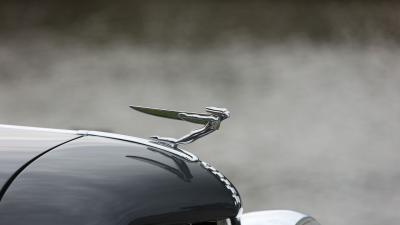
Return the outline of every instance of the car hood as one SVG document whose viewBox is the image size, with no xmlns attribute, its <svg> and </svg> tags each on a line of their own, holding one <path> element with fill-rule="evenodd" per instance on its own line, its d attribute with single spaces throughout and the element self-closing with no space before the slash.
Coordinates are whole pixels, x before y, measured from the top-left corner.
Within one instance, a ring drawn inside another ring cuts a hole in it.
<svg viewBox="0 0 400 225">
<path fill-rule="evenodd" d="M 4 125 L 0 125 L 0 190 L 4 190 L 6 185 L 10 182 L 14 175 L 26 165 L 29 161 L 33 160 L 45 152 L 61 144 L 69 141 L 79 136 L 72 131 L 51 129 L 34 128 L 17 126 Z M 0 191 L 0 200 L 2 196 L 2 191 Z"/>
<path fill-rule="evenodd" d="M 39 221 L 43 225 L 57 224 L 62 225 L 85 225 L 89 224 L 106 225 L 110 224 L 121 225 L 147 225 L 182 224 L 212 221 L 235 217 L 241 212 L 240 198 L 235 187 L 223 175 L 210 165 L 197 159 L 191 160 L 155 145 L 151 146 L 145 142 L 135 141 L 136 139 L 124 140 L 113 135 L 109 137 L 92 135 L 88 132 L 80 132 L 82 137 L 70 134 L 73 141 L 69 141 L 41 155 L 22 171 L 17 176 L 7 190 L 0 202 L 0 224 L 12 224 L 17 225 L 28 224 L 32 221 Z"/>
</svg>

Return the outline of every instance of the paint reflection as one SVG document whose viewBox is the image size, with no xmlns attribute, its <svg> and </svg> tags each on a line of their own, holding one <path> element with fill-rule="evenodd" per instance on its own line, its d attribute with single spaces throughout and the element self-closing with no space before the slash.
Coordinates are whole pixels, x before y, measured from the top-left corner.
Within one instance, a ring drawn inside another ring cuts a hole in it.
<svg viewBox="0 0 400 225">
<path fill-rule="evenodd" d="M 127 155 L 126 157 L 133 159 L 134 159 L 156 166 L 176 175 L 177 177 L 186 182 L 190 182 L 190 181 L 193 177 L 190 170 L 185 161 L 173 155 L 170 155 L 163 152 L 160 152 L 158 149 L 149 147 L 148 149 L 154 152 L 156 152 L 160 154 L 173 161 L 176 167 L 163 163 L 157 160 L 152 159 L 145 157 L 139 156 Z"/>
</svg>

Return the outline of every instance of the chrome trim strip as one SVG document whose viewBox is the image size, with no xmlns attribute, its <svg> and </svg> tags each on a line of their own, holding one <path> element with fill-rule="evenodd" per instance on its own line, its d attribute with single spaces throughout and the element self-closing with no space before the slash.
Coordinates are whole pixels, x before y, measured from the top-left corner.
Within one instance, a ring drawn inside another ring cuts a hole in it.
<svg viewBox="0 0 400 225">
<path fill-rule="evenodd" d="M 92 136 L 105 137 L 120 140 L 127 141 L 152 147 L 168 152 L 183 158 L 190 161 L 199 161 L 198 157 L 191 153 L 182 149 L 177 149 L 166 146 L 161 145 L 156 142 L 154 142 L 151 140 L 135 137 L 119 134 L 118 134 L 96 131 L 79 130 L 78 129 L 77 134 L 81 135 Z"/>
<path fill-rule="evenodd" d="M 201 164 L 204 168 L 208 170 L 222 182 L 227 190 L 230 192 L 234 203 L 237 206 L 242 207 L 241 199 L 239 194 L 238 192 L 231 182 L 220 172 L 214 167 L 207 163 L 203 161 L 202 160 Z M 240 212 L 239 212 L 240 214 L 242 213 Z"/>
<path fill-rule="evenodd" d="M 0 128 L 16 129 L 20 129 L 32 131 L 47 132 L 57 133 L 72 134 L 78 134 L 77 131 L 73 130 L 60 129 L 44 128 L 33 127 L 25 126 L 10 125 L 0 124 Z"/>
<path fill-rule="evenodd" d="M 98 131 L 78 130 L 55 129 L 49 128 L 41 128 L 25 126 L 7 125 L 0 124 L 0 128 L 18 129 L 22 129 L 31 131 L 48 132 L 58 133 L 71 134 L 89 136 L 95 136 L 111 138 L 121 140 L 132 142 L 139 144 L 145 145 L 159 149 L 173 154 L 183 158 L 190 161 L 199 161 L 198 157 L 193 154 L 182 149 L 176 149 L 165 146 L 151 140 L 135 137 L 124 135 Z"/>
</svg>

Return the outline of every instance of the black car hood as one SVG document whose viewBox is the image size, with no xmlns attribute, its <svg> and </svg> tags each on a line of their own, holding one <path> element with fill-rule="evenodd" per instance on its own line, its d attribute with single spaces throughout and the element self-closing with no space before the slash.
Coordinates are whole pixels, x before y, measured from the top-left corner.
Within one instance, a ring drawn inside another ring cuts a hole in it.
<svg viewBox="0 0 400 225">
<path fill-rule="evenodd" d="M 132 225 L 192 223 L 218 220 L 236 216 L 240 212 L 241 205 L 232 197 L 232 191 L 236 191 L 229 181 L 214 169 L 200 161 L 191 161 L 159 149 L 141 144 L 101 137 L 86 136 L 65 144 L 43 155 L 27 167 L 15 180 L 9 188 L 0 203 L 0 224 L 36 224 L 48 225 L 52 224 L 67 225 L 71 224 L 78 225 L 95 224 L 100 225 L 117 224 Z"/>
<path fill-rule="evenodd" d="M 77 137 L 78 137 L 74 132 L 63 130 L 46 129 L 23 127 L 18 126 L 0 125 L 0 190 L 3 190 L 4 187 L 16 173 L 19 170 L 27 163 L 44 152 L 61 144 Z M 1 198 L 1 191 L 0 192 L 0 200 Z"/>
</svg>

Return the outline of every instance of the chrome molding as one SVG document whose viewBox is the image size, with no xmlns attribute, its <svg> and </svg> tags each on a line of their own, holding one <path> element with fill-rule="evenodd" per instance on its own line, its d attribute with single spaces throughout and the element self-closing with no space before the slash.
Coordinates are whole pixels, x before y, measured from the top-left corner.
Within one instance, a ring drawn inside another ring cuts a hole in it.
<svg viewBox="0 0 400 225">
<path fill-rule="evenodd" d="M 78 129 L 77 134 L 87 136 L 92 136 L 105 137 L 120 140 L 131 142 L 148 146 L 156 148 L 173 154 L 183 158 L 190 161 L 199 161 L 198 157 L 191 153 L 182 149 L 176 148 L 172 148 L 168 146 L 164 146 L 151 140 L 135 137 L 124 135 L 111 133 L 96 131 L 79 130 Z"/>
<path fill-rule="evenodd" d="M 215 168 L 209 164 L 203 161 L 202 160 L 201 164 L 204 168 L 208 170 L 218 178 L 225 186 L 225 187 L 231 194 L 235 205 L 241 207 L 241 199 L 239 194 L 238 193 L 238 192 L 230 181 L 220 172 Z M 241 212 L 242 211 L 239 211 L 239 215 Z"/>
<path fill-rule="evenodd" d="M 148 146 L 156 148 L 173 154 L 183 158 L 190 161 L 199 161 L 198 157 L 191 153 L 179 148 L 172 148 L 169 146 L 160 145 L 158 142 L 151 140 L 135 137 L 124 135 L 105 132 L 96 131 L 80 130 L 54 129 L 48 128 L 41 128 L 25 126 L 7 125 L 0 124 L 0 128 L 18 129 L 22 129 L 26 130 L 44 132 L 50 132 L 57 133 L 72 134 L 86 136 L 95 136 L 104 137 L 121 140 L 131 142 Z"/>
<path fill-rule="evenodd" d="M 0 128 L 18 129 L 20 129 L 32 131 L 47 132 L 56 133 L 73 134 L 77 134 L 77 131 L 73 130 L 58 129 L 46 128 L 31 127 L 27 126 L 9 125 L 0 124 Z"/>
</svg>

